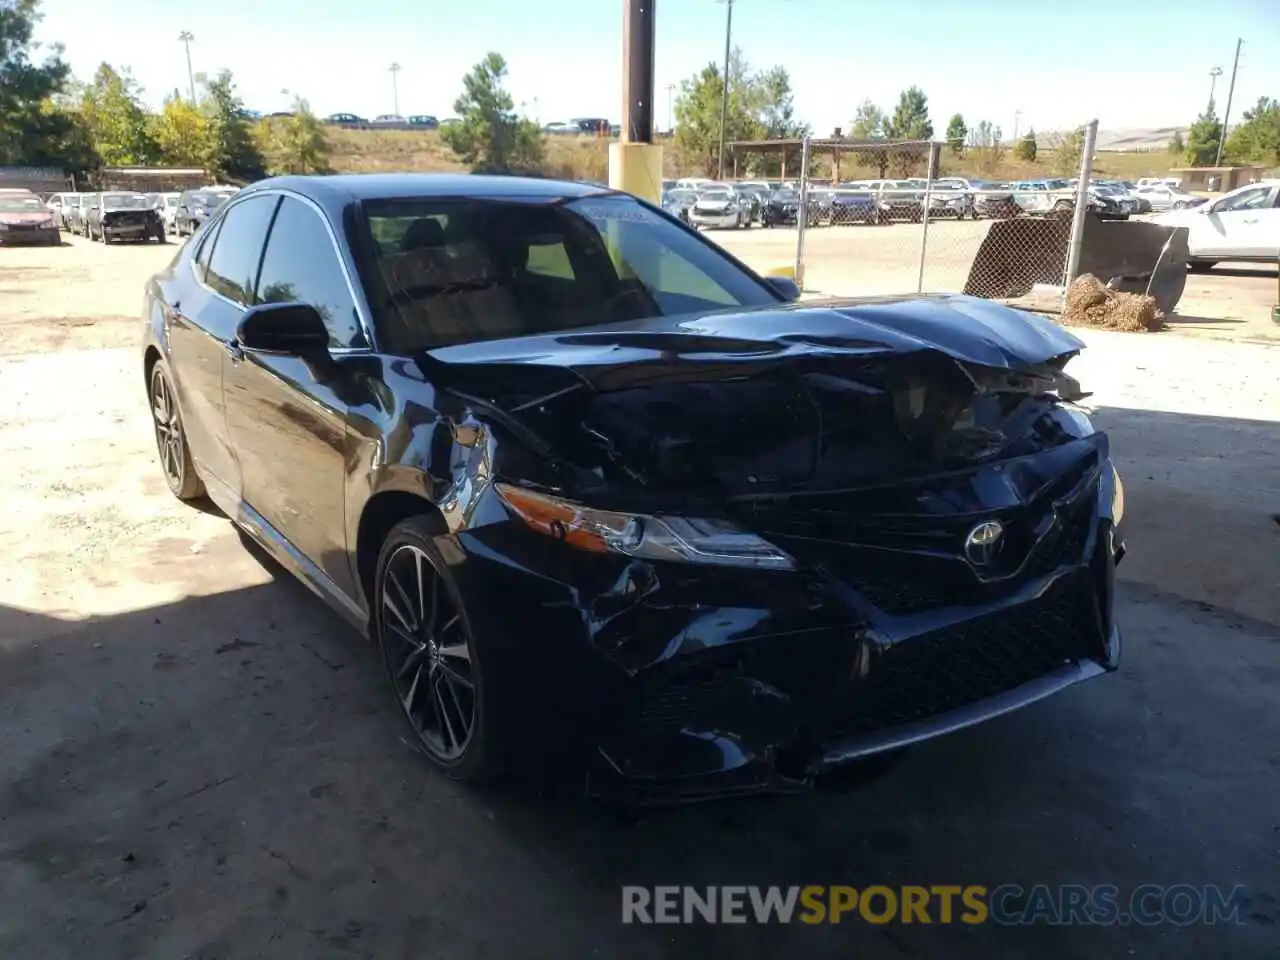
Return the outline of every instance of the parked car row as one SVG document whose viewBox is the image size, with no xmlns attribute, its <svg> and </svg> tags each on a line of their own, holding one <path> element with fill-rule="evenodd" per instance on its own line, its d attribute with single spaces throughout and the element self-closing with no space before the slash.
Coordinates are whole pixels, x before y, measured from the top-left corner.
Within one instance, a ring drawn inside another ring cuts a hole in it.
<svg viewBox="0 0 1280 960">
<path fill-rule="evenodd" d="M 558 121 L 544 124 L 542 130 L 545 134 L 556 135 L 572 135 L 621 136 L 621 127 L 603 118 L 576 118 L 565 122 Z"/>
<path fill-rule="evenodd" d="M 941 177 L 930 182 L 920 178 L 863 180 L 810 184 L 807 226 L 846 224 L 881 224 L 895 221 L 920 222 L 927 206 L 929 219 L 1004 219 L 1024 214 L 1061 215 L 1074 211 L 1078 193 L 1078 180 L 1058 179 L 995 182 L 959 177 Z M 709 190 L 754 195 L 750 216 L 742 215 L 743 226 L 756 221 L 766 226 L 795 223 L 800 205 L 799 185 L 792 181 L 745 181 L 721 183 L 700 178 L 664 181 L 664 207 L 687 221 L 698 197 Z M 1201 198 L 1181 193 L 1166 184 L 1141 187 L 1127 181 L 1094 180 L 1087 190 L 1087 207 L 1102 220 L 1125 220 L 1132 216 L 1161 210 L 1191 208 L 1205 201 Z M 718 194 L 703 211 L 714 216 L 704 226 L 737 226 L 739 218 L 733 210 L 720 217 L 728 198 Z"/>
<path fill-rule="evenodd" d="M 450 122 L 457 122 L 455 117 L 442 122 L 432 115 L 414 115 L 404 116 L 396 114 L 387 114 L 379 115 L 370 120 L 352 113 L 339 112 L 324 117 L 324 123 L 329 125 L 353 128 L 412 129 L 434 130 Z"/>
<path fill-rule="evenodd" d="M 169 235 L 189 236 L 237 191 L 237 187 L 215 186 L 180 192 L 146 193 L 135 191 L 67 192 L 52 193 L 42 201 L 30 194 L 51 221 L 50 230 L 66 232 L 105 242 L 120 240 L 138 240 L 166 242 Z M 27 209 L 35 209 L 26 201 Z"/>
</svg>

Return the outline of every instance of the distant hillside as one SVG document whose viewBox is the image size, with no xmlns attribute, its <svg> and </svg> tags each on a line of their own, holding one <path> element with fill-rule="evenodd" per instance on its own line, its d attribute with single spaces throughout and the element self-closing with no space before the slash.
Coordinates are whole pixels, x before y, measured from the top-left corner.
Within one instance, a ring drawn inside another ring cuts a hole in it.
<svg viewBox="0 0 1280 960">
<path fill-rule="evenodd" d="M 330 129 L 328 135 L 331 148 L 330 163 L 337 172 L 459 172 L 465 170 L 436 131 L 405 131 Z M 544 174 L 557 178 L 593 181 L 608 180 L 608 141 L 589 137 L 546 137 Z M 1129 179 L 1144 176 L 1163 176 L 1182 159 L 1168 154 L 1165 148 L 1173 130 L 1143 132 L 1151 142 L 1162 136 L 1158 149 L 1099 147 L 1107 156 L 1098 158 L 1094 168 L 1099 176 Z M 972 155 L 957 157 L 944 150 L 941 173 L 995 179 L 1030 179 L 1054 175 L 1054 152 L 1050 147 L 1052 134 L 1038 135 L 1040 150 L 1036 164 L 1014 160 L 1011 151 L 994 167 L 982 168 Z M 841 172 L 844 180 L 877 177 L 876 169 L 857 167 L 855 159 L 847 154 Z M 664 153 L 664 176 L 698 175 L 702 171 L 681 169 L 670 143 Z M 831 176 L 827 156 L 818 155 L 813 173 L 819 177 Z M 1134 137 L 1131 130 L 1122 139 L 1126 144 Z"/>
</svg>

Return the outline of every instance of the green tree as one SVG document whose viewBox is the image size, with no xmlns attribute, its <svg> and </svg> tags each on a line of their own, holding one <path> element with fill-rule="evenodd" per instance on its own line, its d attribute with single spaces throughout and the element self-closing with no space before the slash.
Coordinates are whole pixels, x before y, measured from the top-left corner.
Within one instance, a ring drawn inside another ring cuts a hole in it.
<svg viewBox="0 0 1280 960">
<path fill-rule="evenodd" d="M 185 99 L 176 90 L 165 99 L 162 110 L 151 118 L 152 135 L 158 149 L 160 161 L 166 165 L 181 167 L 208 167 L 210 156 L 209 129 L 207 119 L 197 106 Z"/>
<path fill-rule="evenodd" d="M 1222 126 L 1216 115 L 1215 105 L 1211 99 L 1205 111 L 1199 115 L 1188 131 L 1186 150 L 1186 161 L 1191 167 L 1214 165 L 1222 135 Z"/>
<path fill-rule="evenodd" d="M 721 67 L 715 63 L 709 63 L 698 73 L 682 82 L 675 106 L 675 148 L 684 164 L 712 176 L 717 172 L 723 87 Z M 729 67 L 729 93 L 725 119 L 725 142 L 761 138 L 764 134 L 764 125 L 757 112 L 761 99 L 756 91 L 753 77 L 738 48 L 731 52 Z"/>
<path fill-rule="evenodd" d="M 771 139 L 792 139 L 807 136 L 810 131 L 809 125 L 801 122 L 795 118 L 794 96 L 788 71 L 783 66 L 775 66 L 753 78 L 754 100 L 764 137 Z"/>
<path fill-rule="evenodd" d="M 880 138 L 885 135 L 886 118 L 883 110 L 866 98 L 858 107 L 850 124 L 850 136 L 855 139 L 863 140 Z"/>
<path fill-rule="evenodd" d="M 1223 154 L 1235 163 L 1259 163 L 1269 165 L 1280 165 L 1280 100 L 1264 97 L 1260 98 L 1252 109 L 1244 111 L 1242 123 L 1230 132 Z"/>
<path fill-rule="evenodd" d="M 959 156 L 963 154 L 968 133 L 967 126 L 962 115 L 957 112 L 949 121 L 946 133 L 946 139 L 953 155 Z"/>
<path fill-rule="evenodd" d="M 101 63 L 96 71 L 93 80 L 84 88 L 81 110 L 95 150 L 106 166 L 126 166 L 152 163 L 157 158 L 158 150 L 149 128 L 147 113 L 141 101 L 141 91 L 127 71 L 118 71 L 107 63 Z"/>
<path fill-rule="evenodd" d="M 1071 176 L 1077 174 L 1080 168 L 1084 150 L 1085 131 L 1083 127 L 1077 127 L 1055 138 L 1053 161 L 1054 172 L 1061 176 Z"/>
<path fill-rule="evenodd" d="M 514 101 L 504 85 L 507 69 L 505 58 L 492 51 L 463 78 L 463 92 L 454 103 L 454 110 L 460 121 L 444 128 L 443 135 L 446 142 L 458 157 L 478 172 L 535 171 L 543 161 L 542 137 L 535 123 L 516 114 Z"/>
<path fill-rule="evenodd" d="M 57 45 L 42 55 L 41 46 L 32 40 L 35 25 L 40 19 L 38 0 L 0 0 L 0 164 L 51 165 L 75 172 L 86 169 L 96 161 L 84 132 L 82 118 L 72 106 L 57 101 L 67 88 L 70 72 Z"/>
<path fill-rule="evenodd" d="M 252 134 L 242 101 L 237 94 L 231 72 L 224 70 L 211 80 L 204 79 L 204 94 L 200 107 L 206 125 L 208 152 L 208 166 L 221 181 L 248 182 L 265 176 L 265 162 L 260 149 Z"/>
<path fill-rule="evenodd" d="M 1034 129 L 1030 128 L 1025 136 L 1019 139 L 1014 148 L 1014 157 L 1021 161 L 1035 163 L 1038 153 L 1038 145 Z"/>
<path fill-rule="evenodd" d="M 1168 143 L 1167 149 L 1170 154 L 1177 155 L 1182 155 L 1186 149 L 1186 145 L 1184 139 L 1180 130 L 1175 130 Z"/>
<path fill-rule="evenodd" d="M 902 92 L 892 118 L 888 123 L 886 133 L 890 138 L 915 141 L 930 140 L 933 136 L 933 127 L 929 118 L 927 97 L 919 87 L 912 86 Z"/>
<path fill-rule="evenodd" d="M 265 130 L 265 153 L 268 159 L 269 172 L 273 175 L 294 174 L 319 174 L 331 172 L 329 161 L 330 148 L 323 125 L 311 110 L 306 99 L 297 98 L 294 102 L 292 115 L 288 117 L 268 118 L 261 122 Z"/>
</svg>

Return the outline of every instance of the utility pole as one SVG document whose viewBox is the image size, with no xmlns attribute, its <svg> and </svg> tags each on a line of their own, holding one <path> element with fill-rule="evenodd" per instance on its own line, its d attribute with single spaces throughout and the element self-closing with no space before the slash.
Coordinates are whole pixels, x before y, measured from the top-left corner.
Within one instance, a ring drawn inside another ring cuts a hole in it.
<svg viewBox="0 0 1280 960">
<path fill-rule="evenodd" d="M 399 117 L 398 90 L 398 74 L 401 69 L 400 64 L 392 62 L 389 69 L 392 78 L 393 94 L 393 115 Z"/>
<path fill-rule="evenodd" d="M 1243 44 L 1243 38 L 1238 38 L 1226 107 L 1224 114 L 1221 133 L 1215 160 L 1215 167 L 1221 165 L 1222 152 L 1227 136 L 1228 125 L 1238 68 L 1241 49 Z"/>
<path fill-rule="evenodd" d="M 1020 129 L 1020 119 L 1022 115 L 1022 111 L 1016 108 L 1014 116 L 1015 119 L 1013 131 L 1013 142 L 1015 146 L 1017 145 Z"/>
<path fill-rule="evenodd" d="M 189 84 L 189 93 L 192 104 L 194 105 L 196 101 L 194 74 L 192 68 L 192 64 L 190 50 L 190 44 L 194 39 L 193 34 L 185 30 L 180 32 L 178 40 L 183 43 L 185 50 Z"/>
<path fill-rule="evenodd" d="M 725 46 L 721 112 L 719 138 L 718 169 L 718 179 L 723 180 L 725 173 L 725 149 L 728 101 L 729 97 L 732 14 L 734 0 L 721 0 L 727 6 L 725 37 Z"/>
<path fill-rule="evenodd" d="M 656 0 L 622 0 L 623 14 L 622 84 L 623 88 L 621 140 L 609 144 L 609 185 L 615 189 L 625 191 L 654 204 L 661 200 L 662 147 L 654 143 Z M 611 238 L 622 246 L 622 240 L 611 226 Z M 630 253 L 643 259 L 652 255 L 631 249 Z M 661 270 L 661 265 L 655 262 L 653 268 Z"/>
<path fill-rule="evenodd" d="M 666 128 L 668 134 L 672 134 L 674 129 L 673 114 L 673 93 L 676 85 L 670 82 L 666 87 L 668 103 L 668 109 L 667 116 L 668 122 Z"/>
<path fill-rule="evenodd" d="M 655 0 L 627 0 L 624 10 L 624 95 L 622 125 L 623 142 L 645 144 L 653 143 L 655 38 Z"/>
<path fill-rule="evenodd" d="M 1209 73 L 1211 80 L 1211 89 L 1208 103 L 1211 109 L 1215 101 L 1216 85 L 1217 79 L 1223 72 L 1221 66 L 1213 66 Z"/>
</svg>

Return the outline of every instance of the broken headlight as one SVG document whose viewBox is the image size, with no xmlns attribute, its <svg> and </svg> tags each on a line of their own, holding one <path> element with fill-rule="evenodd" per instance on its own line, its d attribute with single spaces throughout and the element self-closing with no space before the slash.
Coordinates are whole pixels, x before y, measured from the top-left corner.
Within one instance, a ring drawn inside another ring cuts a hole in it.
<svg viewBox="0 0 1280 960">
<path fill-rule="evenodd" d="M 791 557 L 768 541 L 725 520 L 636 515 L 594 509 L 574 502 L 499 482 L 495 488 L 505 505 L 532 529 L 580 549 L 600 553 L 614 553 L 649 560 L 777 570 L 793 570 L 794 563 Z"/>
</svg>

